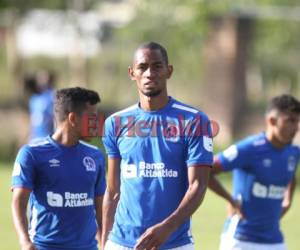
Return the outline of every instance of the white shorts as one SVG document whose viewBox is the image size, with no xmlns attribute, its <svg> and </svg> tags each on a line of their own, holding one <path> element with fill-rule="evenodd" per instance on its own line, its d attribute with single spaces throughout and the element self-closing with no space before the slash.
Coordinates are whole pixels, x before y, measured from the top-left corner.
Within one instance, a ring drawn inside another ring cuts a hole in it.
<svg viewBox="0 0 300 250">
<path fill-rule="evenodd" d="M 287 248 L 285 244 L 284 243 L 268 244 L 255 243 L 251 242 L 241 241 L 233 238 L 226 235 L 222 235 L 221 238 L 220 246 L 219 250 L 287 250 Z"/>
<path fill-rule="evenodd" d="M 109 240 L 108 240 L 105 245 L 105 246 L 104 250 L 133 250 L 133 248 L 130 248 L 119 245 Z M 194 250 L 194 245 L 192 244 L 188 244 L 186 245 L 170 249 L 167 250 Z"/>
<path fill-rule="evenodd" d="M 236 215 L 231 218 L 231 220 L 230 224 L 226 232 L 224 232 L 221 236 L 221 238 L 219 250 L 287 250 L 287 246 L 283 243 L 269 244 L 261 243 L 257 243 L 245 241 L 238 240 L 234 238 L 234 234 L 237 226 L 240 219 L 238 215 Z"/>
</svg>

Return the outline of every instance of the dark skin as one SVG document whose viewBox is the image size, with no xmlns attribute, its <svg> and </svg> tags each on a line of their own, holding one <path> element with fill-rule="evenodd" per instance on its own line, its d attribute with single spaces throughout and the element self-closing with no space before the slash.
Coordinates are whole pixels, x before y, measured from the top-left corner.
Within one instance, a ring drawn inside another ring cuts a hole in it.
<svg viewBox="0 0 300 250">
<path fill-rule="evenodd" d="M 161 109 L 167 104 L 169 100 L 167 92 L 167 80 L 171 77 L 173 70 L 172 65 L 166 64 L 159 50 L 141 49 L 135 52 L 133 65 L 128 70 L 129 77 L 136 82 L 140 103 L 140 107 L 145 110 L 150 111 Z M 189 186 L 186 193 L 178 207 L 169 217 L 157 224 L 147 229 L 139 238 L 134 248 L 136 250 L 157 250 L 181 224 L 192 215 L 202 202 L 206 191 L 210 170 L 210 166 L 195 165 L 188 167 L 188 180 Z M 102 249 L 104 249 L 108 234 L 112 228 L 114 217 L 120 194 L 120 159 L 116 158 L 112 158 L 108 160 L 108 166 L 107 189 L 104 197 L 103 212 L 103 220 Z"/>
</svg>

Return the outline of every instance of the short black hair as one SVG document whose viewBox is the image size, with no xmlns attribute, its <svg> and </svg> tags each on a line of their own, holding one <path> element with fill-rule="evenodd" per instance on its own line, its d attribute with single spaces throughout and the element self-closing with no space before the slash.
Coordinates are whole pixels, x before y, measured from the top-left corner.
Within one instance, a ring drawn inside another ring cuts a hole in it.
<svg viewBox="0 0 300 250">
<path fill-rule="evenodd" d="M 272 98 L 267 107 L 267 108 L 266 112 L 268 113 L 274 110 L 285 113 L 293 113 L 300 114 L 300 103 L 296 98 L 291 95 L 287 94 L 281 94 L 283 95 L 276 96 Z"/>
<path fill-rule="evenodd" d="M 35 94 L 39 94 L 40 92 L 38 88 L 36 78 L 34 74 L 26 74 L 24 78 L 24 89 L 26 93 L 30 95 Z"/>
<path fill-rule="evenodd" d="M 81 115 L 85 109 L 86 108 L 86 104 L 89 103 L 90 105 L 94 105 L 100 102 L 100 98 L 97 92 L 87 89 L 79 87 L 75 87 L 71 88 L 65 88 L 57 90 L 55 95 L 54 104 L 54 113 L 56 120 L 60 122 L 65 120 L 70 112 L 74 112 L 79 115 Z"/>
<path fill-rule="evenodd" d="M 158 50 L 160 51 L 163 59 L 167 66 L 169 63 L 169 61 L 167 51 L 161 44 L 151 41 L 150 42 L 146 42 L 140 45 L 136 50 L 136 52 L 139 50 L 143 49 Z"/>
</svg>

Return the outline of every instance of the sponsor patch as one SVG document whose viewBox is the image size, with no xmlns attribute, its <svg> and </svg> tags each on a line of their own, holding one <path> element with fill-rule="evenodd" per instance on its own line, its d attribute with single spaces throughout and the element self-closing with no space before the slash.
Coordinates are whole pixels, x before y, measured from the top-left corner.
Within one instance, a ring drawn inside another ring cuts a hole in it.
<svg viewBox="0 0 300 250">
<path fill-rule="evenodd" d="M 13 169 L 12 176 L 19 176 L 21 173 L 21 167 L 20 163 L 16 162 L 15 161 Z"/>
<path fill-rule="evenodd" d="M 213 151 L 213 142 L 212 138 L 205 136 L 203 136 L 203 145 L 206 150 L 206 151 L 211 152 Z"/>
<path fill-rule="evenodd" d="M 223 153 L 224 157 L 229 161 L 233 161 L 238 155 L 238 151 L 236 145 L 231 145 L 230 147 L 226 149 Z"/>
</svg>

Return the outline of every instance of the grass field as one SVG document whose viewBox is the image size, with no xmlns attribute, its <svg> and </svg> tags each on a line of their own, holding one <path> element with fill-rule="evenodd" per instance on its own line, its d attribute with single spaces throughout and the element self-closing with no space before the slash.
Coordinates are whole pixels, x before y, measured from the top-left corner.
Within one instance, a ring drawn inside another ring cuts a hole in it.
<svg viewBox="0 0 300 250">
<path fill-rule="evenodd" d="M 225 216 L 225 202 L 210 192 L 208 192 L 202 205 L 193 217 L 193 233 L 195 240 L 196 250 L 214 250 L 218 249 L 219 240 L 219 236 L 222 229 L 223 223 Z M 13 228 L 10 209 L 11 196 L 10 187 L 10 179 L 11 171 L 10 164 L 6 164 L 0 163 L 0 197 L 1 201 L 0 210 L 0 234 L 1 250 L 15 250 L 19 249 L 16 235 Z M 285 234 L 287 244 L 289 250 L 299 250 L 299 232 L 300 216 L 299 212 L 300 208 L 300 188 L 298 188 L 295 197 L 292 209 L 291 209 L 282 222 L 282 228 Z"/>
</svg>

